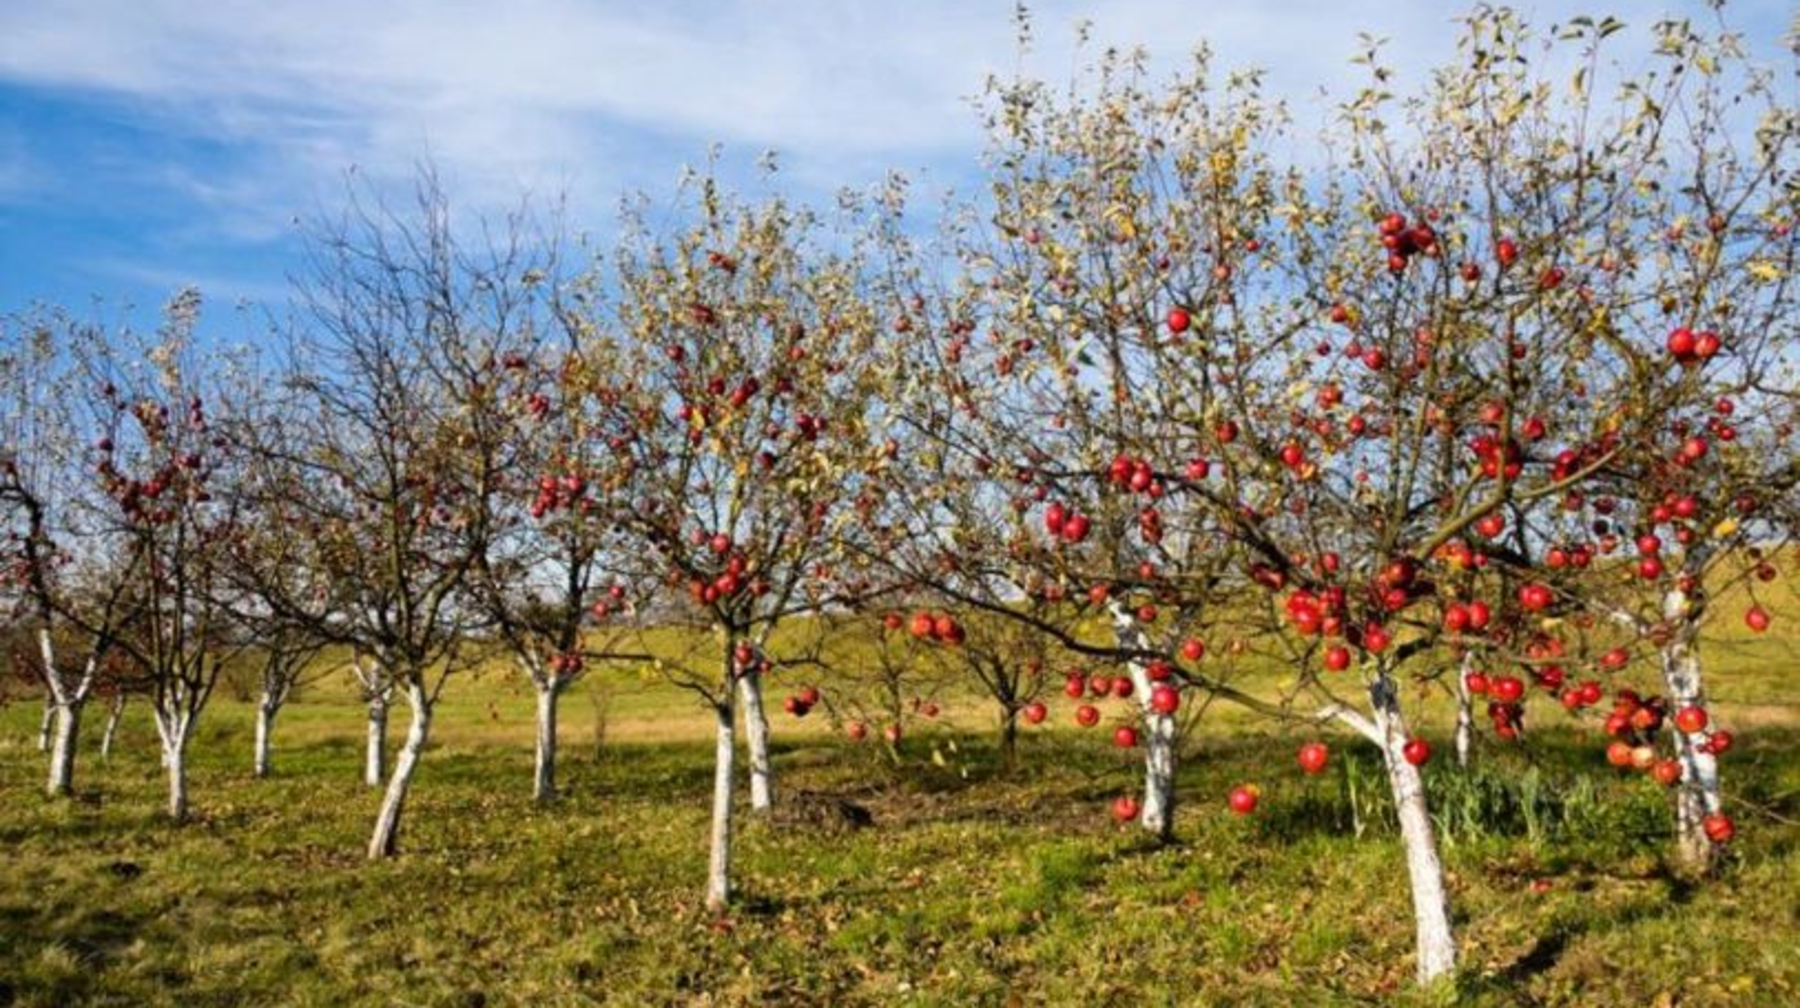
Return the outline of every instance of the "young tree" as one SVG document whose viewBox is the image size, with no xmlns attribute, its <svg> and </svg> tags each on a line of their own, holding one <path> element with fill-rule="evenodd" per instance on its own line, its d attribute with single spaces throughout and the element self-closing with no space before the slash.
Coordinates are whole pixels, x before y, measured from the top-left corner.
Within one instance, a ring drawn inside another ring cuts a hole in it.
<svg viewBox="0 0 1800 1008">
<path fill-rule="evenodd" d="M 79 353 L 86 383 L 98 390 L 96 410 L 106 423 L 99 472 L 107 499 L 96 520 L 111 527 L 130 553 L 142 558 L 127 589 L 137 614 L 117 643 L 146 684 L 169 783 L 167 814 L 179 823 L 188 815 L 187 756 L 195 725 L 211 697 L 222 670 L 246 645 L 233 616 L 229 570 L 242 529 L 236 495 L 223 488 L 235 478 L 236 446 L 212 411 L 232 408 L 237 374 L 229 361 L 196 349 L 196 331 L 201 305 L 199 292 L 187 289 L 169 304 L 164 324 L 152 339 L 134 340 L 123 334 Z"/>
<path fill-rule="evenodd" d="M 959 215 L 949 239 L 964 272 L 963 284 L 946 295 L 902 228 L 887 229 L 895 298 L 909 306 L 910 357 L 928 364 L 927 379 L 912 379 L 903 455 L 911 471 L 909 492 L 895 502 L 914 576 L 954 601 L 1053 635 L 1068 650 L 1124 665 L 1143 734 L 1144 786 L 1138 822 L 1160 838 L 1173 833 L 1179 737 L 1177 662 L 1199 679 L 1205 632 L 1235 547 L 1215 500 L 1183 486 L 1208 487 L 1212 466 L 1190 420 L 1216 410 L 1229 394 L 1205 367 L 1205 337 L 1189 331 L 1190 307 L 1228 288 L 1228 280 L 1204 254 L 1265 214 L 1276 180 L 1261 147 L 1279 124 L 1278 114 L 1256 93 L 1254 76 L 1234 79 L 1224 100 L 1211 103 L 1204 60 L 1162 92 L 1141 87 L 1147 57 L 1116 54 L 1064 96 L 1033 79 L 992 83 L 988 108 L 990 205 Z M 897 216 L 903 195 L 889 192 L 882 209 Z M 1229 176 L 1213 170 L 1226 157 L 1237 167 Z"/>
<path fill-rule="evenodd" d="M 946 649 L 938 618 L 946 615 L 927 608 L 888 611 L 878 619 L 860 610 L 822 614 L 813 620 L 810 627 L 817 635 L 816 669 L 822 674 L 783 701 L 786 712 L 806 718 L 814 707 L 823 706 L 829 719 L 851 742 L 862 743 L 877 731 L 889 759 L 898 764 L 905 739 L 915 736 L 915 726 L 933 721 L 942 714 L 942 694 L 961 678 L 955 656 L 963 643 Z M 825 688 L 815 684 L 821 679 L 829 681 Z"/>
<path fill-rule="evenodd" d="M 473 593 L 499 639 L 537 694 L 533 795 L 540 803 L 555 798 L 558 701 L 597 662 L 626 659 L 645 661 L 651 656 L 625 646 L 644 585 L 627 582 L 624 575 L 640 566 L 622 557 L 632 546 L 619 519 L 626 499 L 634 490 L 620 456 L 610 446 L 602 412 L 592 410 L 585 394 L 598 374 L 603 382 L 617 367 L 601 347 L 583 348 L 585 314 L 592 301 L 574 287 L 553 297 L 556 326 L 502 359 L 504 393 L 488 405 L 501 410 L 510 463 L 495 508 L 494 533 L 472 581 Z"/>
<path fill-rule="evenodd" d="M 686 603 L 664 602 L 655 609 L 669 621 L 692 620 L 710 631 L 716 650 L 710 662 L 691 654 L 665 659 L 663 669 L 675 683 L 696 693 L 716 716 L 718 738 L 707 904 L 720 911 L 729 899 L 736 710 L 743 703 L 749 744 L 752 807 L 762 809 L 773 801 L 774 783 L 762 703 L 763 676 L 776 658 L 773 634 L 785 621 L 855 595 L 855 580 L 837 567 L 833 540 L 844 526 L 857 520 L 857 505 L 882 457 L 872 446 L 871 403 L 881 391 L 873 370 L 856 366 L 872 352 L 876 320 L 861 296 L 857 263 L 825 253 L 813 218 L 779 200 L 751 206 L 729 198 L 704 177 L 694 183 L 679 232 L 664 241 L 653 237 L 641 219 L 632 222 L 615 262 L 617 302 L 595 329 L 600 353 L 620 363 L 608 373 L 595 372 L 590 399 L 632 489 L 620 519 L 644 565 L 636 577 L 685 591 Z"/>
<path fill-rule="evenodd" d="M 34 664 L 45 688 L 46 728 L 54 721 L 54 734 L 44 740 L 50 756 L 46 791 L 55 797 L 73 791 L 81 718 L 127 625 L 138 616 L 138 599 L 131 593 L 149 560 L 136 540 L 106 518 L 106 455 L 111 447 L 104 414 L 83 409 L 89 401 L 73 355 L 105 345 L 106 335 L 54 311 L 7 319 L 0 336 L 0 514 L 7 528 L 0 551 L 0 599 L 11 622 L 34 637 Z"/>
<path fill-rule="evenodd" d="M 1583 69 L 1559 103 L 1526 59 L 1531 34 L 1510 15 L 1495 14 L 1472 25 L 1493 60 L 1460 80 L 1460 93 L 1471 112 L 1467 151 L 1487 213 L 1509 226 L 1520 260 L 1577 297 L 1521 323 L 1561 327 L 1577 345 L 1565 364 L 1582 380 L 1571 389 L 1595 404 L 1591 422 L 1606 456 L 1584 485 L 1508 515 L 1510 596 L 1536 584 L 1555 591 L 1549 612 L 1586 621 L 1596 617 L 1617 632 L 1593 663 L 1600 678 L 1629 669 L 1641 649 L 1654 655 L 1667 719 L 1622 689 L 1608 730 L 1621 744 L 1650 720 L 1668 726 L 1673 759 L 1659 764 L 1642 745 L 1635 762 L 1673 784 L 1677 859 L 1689 869 L 1708 870 L 1734 827 L 1725 812 L 1716 757 L 1731 737 L 1706 717 L 1700 648 L 1710 598 L 1768 568 L 1750 554 L 1782 536 L 1781 507 L 1800 479 L 1792 458 L 1795 301 L 1792 166 L 1800 122 L 1769 69 L 1749 60 L 1741 36 L 1673 19 L 1651 26 L 1657 56 L 1650 71 L 1614 82 L 1614 114 L 1602 117 L 1596 96 L 1607 76 L 1600 42 L 1623 26 L 1577 19 L 1564 34 Z M 1601 687 L 1562 683 L 1561 637 L 1546 633 L 1530 645 L 1546 652 L 1526 673 L 1572 710 L 1593 704 Z M 1546 414 L 1567 413 L 1569 403 L 1546 403 Z M 1558 460 L 1567 469 L 1598 456 Z"/>
<path fill-rule="evenodd" d="M 372 663 L 409 705 L 410 725 L 382 800 L 367 852 L 373 860 L 395 854 L 402 814 L 444 687 L 468 663 L 482 620 L 466 589 L 486 549 L 507 445 L 489 400 L 501 393 L 500 364 L 515 339 L 539 318 L 542 251 L 519 218 L 473 242 L 460 239 L 442 191 L 428 173 L 417 185 L 414 213 L 404 215 L 353 194 L 343 218 L 322 225 L 312 239 L 309 270 L 298 287 L 299 337 L 286 385 L 303 417 L 303 430 L 259 447 L 258 494 L 291 515 L 290 560 L 315 573 L 330 592 L 330 604 L 319 610 L 309 590 L 301 598 L 282 580 L 264 577 L 256 587 L 259 599 L 275 616 L 304 621 L 310 631 Z"/>
<path fill-rule="evenodd" d="M 324 678 L 333 671 L 330 666 L 316 661 L 324 646 L 322 641 L 307 634 L 304 628 L 291 626 L 261 626 L 254 646 L 259 664 L 253 758 L 253 774 L 260 779 L 270 775 L 272 765 L 273 731 L 276 719 L 287 703 L 305 687 Z"/>
<path fill-rule="evenodd" d="M 1046 680 L 1056 653 L 1052 640 L 1025 621 L 988 618 L 972 625 L 964 642 L 954 650 L 954 659 L 964 676 L 994 703 L 999 755 L 1004 772 L 1011 773 L 1017 769 L 1019 723 L 1040 724 L 1047 717 Z M 1051 616 L 1040 608 L 1034 618 L 1044 620 Z"/>
</svg>

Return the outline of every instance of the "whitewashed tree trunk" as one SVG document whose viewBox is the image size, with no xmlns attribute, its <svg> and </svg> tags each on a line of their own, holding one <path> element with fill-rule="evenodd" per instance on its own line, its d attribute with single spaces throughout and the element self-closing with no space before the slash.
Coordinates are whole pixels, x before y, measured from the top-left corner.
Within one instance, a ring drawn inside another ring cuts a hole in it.
<svg viewBox="0 0 1800 1008">
<path fill-rule="evenodd" d="M 739 689 L 744 711 L 746 741 L 749 759 L 751 809 L 756 812 L 765 812 L 772 808 L 774 797 L 774 782 L 769 747 L 769 728 L 763 704 L 761 673 L 746 670 L 739 678 Z"/>
<path fill-rule="evenodd" d="M 1683 773 L 1675 794 L 1677 860 L 1684 868 L 1704 874 L 1716 866 L 1717 848 L 1706 836 L 1703 824 L 1706 816 L 1722 811 L 1722 792 L 1717 758 L 1703 748 L 1710 736 L 1706 733 L 1686 733 L 1676 728 L 1672 716 L 1667 723 Z M 1698 617 L 1685 593 L 1678 590 L 1665 594 L 1663 609 L 1665 619 L 1675 630 L 1661 652 L 1662 671 L 1672 712 L 1687 706 L 1705 706 L 1702 669 L 1697 647 Z"/>
<path fill-rule="evenodd" d="M 46 791 L 53 797 L 72 793 L 80 722 L 85 702 L 71 699 L 55 705 L 55 729 Z"/>
<path fill-rule="evenodd" d="M 270 774 L 273 723 L 280 707 L 279 699 L 265 691 L 258 702 L 255 727 L 253 775 L 258 778 L 265 778 Z"/>
<path fill-rule="evenodd" d="M 397 842 L 402 813 L 416 767 L 428 738 L 432 711 L 432 702 L 422 684 L 410 681 L 405 687 L 411 718 L 407 734 L 386 789 L 368 849 L 368 858 L 376 860 L 394 855 L 398 851 Z"/>
<path fill-rule="evenodd" d="M 47 702 L 54 717 L 54 736 L 51 741 L 51 757 L 46 789 L 51 796 L 70 794 L 73 789 L 75 761 L 77 752 L 81 714 L 90 695 L 98 671 L 99 655 L 90 655 L 81 674 L 72 681 L 65 677 L 58 663 L 54 641 L 48 629 L 39 629 L 38 639 L 42 669 L 48 692 Z"/>
<path fill-rule="evenodd" d="M 1370 686 L 1374 724 L 1379 734 L 1408 869 L 1415 915 L 1417 974 L 1420 984 L 1429 984 L 1451 973 L 1455 969 L 1456 949 L 1451 925 L 1447 888 L 1419 769 L 1406 761 L 1402 752 L 1409 735 L 1398 702 L 1396 683 L 1382 670 Z"/>
<path fill-rule="evenodd" d="M 110 702 L 108 715 L 103 732 L 99 751 L 102 760 L 109 760 L 126 703 L 126 695 L 121 692 L 115 694 Z"/>
<path fill-rule="evenodd" d="M 715 708 L 717 736 L 715 754 L 715 770 L 706 905 L 710 912 L 722 913 L 729 904 L 732 894 L 730 875 L 732 831 L 732 809 L 734 782 L 735 738 L 734 711 L 728 694 Z"/>
<path fill-rule="evenodd" d="M 1455 694 L 1457 701 L 1457 712 L 1454 741 L 1455 756 L 1459 767 L 1467 768 L 1470 764 L 1472 752 L 1473 726 L 1473 699 L 1468 687 L 1467 679 L 1474 667 L 1474 651 L 1466 653 L 1456 675 Z"/>
<path fill-rule="evenodd" d="M 162 740 L 163 762 L 168 782 L 167 813 L 171 820 L 178 823 L 185 821 L 189 812 L 188 782 L 186 770 L 186 753 L 191 734 L 192 718 L 180 709 L 167 709 L 161 705 L 167 701 L 160 701 L 156 715 Z"/>
<path fill-rule="evenodd" d="M 53 727 L 56 717 L 57 706 L 53 695 L 47 693 L 45 697 L 37 740 L 37 748 L 40 753 L 50 753 Z"/>
<path fill-rule="evenodd" d="M 536 738 L 533 796 L 536 801 L 547 802 L 555 798 L 555 772 L 557 748 L 558 702 L 562 686 L 556 679 L 546 678 L 536 682 L 537 694 Z"/>
<path fill-rule="evenodd" d="M 372 695 L 367 702 L 367 719 L 364 780 L 367 787 L 382 787 L 385 775 L 387 730 L 388 726 L 389 704 L 386 693 Z"/>
<path fill-rule="evenodd" d="M 160 708 L 153 702 L 153 723 L 158 733 L 160 766 L 166 770 L 169 765 L 169 748 L 171 744 L 171 739 Z"/>
<path fill-rule="evenodd" d="M 1145 766 L 1144 790 L 1139 821 L 1141 827 L 1163 839 L 1171 837 L 1174 823 L 1177 758 L 1177 728 L 1175 715 L 1156 713 L 1149 704 L 1154 684 L 1143 662 L 1133 661 L 1127 665 L 1146 730 L 1142 740 Z M 1116 640 L 1121 647 L 1139 651 L 1149 651 L 1149 641 L 1133 615 L 1122 607 L 1114 606 L 1113 612 Z"/>
</svg>

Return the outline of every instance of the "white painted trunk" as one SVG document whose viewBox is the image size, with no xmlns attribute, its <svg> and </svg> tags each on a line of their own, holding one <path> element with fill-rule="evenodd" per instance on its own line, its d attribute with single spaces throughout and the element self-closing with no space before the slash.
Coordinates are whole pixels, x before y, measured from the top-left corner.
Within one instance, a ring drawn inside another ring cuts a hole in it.
<svg viewBox="0 0 1800 1008">
<path fill-rule="evenodd" d="M 1447 888 L 1419 769 L 1405 760 L 1403 751 L 1408 735 L 1393 680 L 1383 671 L 1370 688 L 1375 725 L 1381 737 L 1384 759 L 1406 859 L 1415 914 L 1417 974 L 1420 984 L 1429 984 L 1451 973 L 1455 969 L 1456 949 L 1451 925 Z"/>
<path fill-rule="evenodd" d="M 70 794 L 73 789 L 75 763 L 78 747 L 79 726 L 84 702 L 71 700 L 55 705 L 55 727 L 47 786 L 48 795 L 57 796 Z"/>
<path fill-rule="evenodd" d="M 1473 699 L 1466 680 L 1474 667 L 1474 655 L 1471 651 L 1464 658 L 1456 675 L 1455 694 L 1457 701 L 1457 714 L 1454 741 L 1455 756 L 1459 767 L 1468 768 L 1471 759 L 1473 732 Z"/>
<path fill-rule="evenodd" d="M 734 784 L 735 737 L 734 715 L 731 702 L 727 699 L 716 708 L 717 734 L 715 757 L 715 773 L 706 901 L 709 912 L 722 913 L 728 907 L 732 893 L 730 877 L 732 828 L 732 807 Z"/>
<path fill-rule="evenodd" d="M 37 739 L 37 748 L 40 753 L 49 753 L 51 748 L 53 726 L 55 722 L 57 707 L 54 697 L 47 695 L 44 702 Z"/>
<path fill-rule="evenodd" d="M 404 805 L 416 767 L 428 738 L 432 712 L 431 703 L 422 685 L 411 682 L 405 690 L 410 710 L 411 718 L 407 734 L 382 801 L 368 849 L 368 856 L 372 861 L 397 854 L 397 841 Z"/>
<path fill-rule="evenodd" d="M 756 812 L 768 811 L 772 806 L 774 798 L 774 783 L 769 748 L 769 728 L 763 704 L 761 673 L 745 672 L 739 679 L 739 689 L 744 711 L 746 742 L 749 760 L 751 809 Z"/>
<path fill-rule="evenodd" d="M 270 774 L 273 723 L 279 708 L 273 697 L 265 693 L 258 703 L 255 726 L 253 774 L 258 778 L 265 778 Z"/>
<path fill-rule="evenodd" d="M 533 796 L 536 801 L 546 802 L 555 798 L 555 772 L 557 745 L 557 718 L 558 702 L 561 686 L 552 680 L 539 683 L 537 689 L 536 741 Z"/>
<path fill-rule="evenodd" d="M 114 696 L 109 705 L 109 710 L 100 745 L 100 755 L 103 760 L 108 760 L 116 738 L 126 701 L 126 697 L 122 692 Z"/>
<path fill-rule="evenodd" d="M 170 819 L 178 823 L 186 820 L 189 811 L 188 784 L 185 759 L 190 733 L 191 723 L 177 715 L 165 726 L 164 735 L 165 739 L 163 759 L 168 781 L 167 813 Z"/>
<path fill-rule="evenodd" d="M 1139 825 L 1162 839 L 1169 839 L 1174 825 L 1177 727 L 1175 715 L 1157 713 L 1150 705 L 1150 696 L 1155 684 L 1150 680 L 1146 665 L 1135 661 L 1127 663 L 1133 689 L 1145 726 L 1144 736 L 1141 742 L 1144 752 L 1144 785 Z M 1149 642 L 1133 616 L 1122 609 L 1114 609 L 1115 637 L 1120 646 L 1140 651 L 1149 651 Z"/>
<path fill-rule="evenodd" d="M 388 722 L 389 705 L 385 695 L 378 695 L 369 700 L 367 706 L 367 720 L 364 781 L 367 786 L 373 788 L 382 786 L 384 780 L 386 759 L 386 741 Z"/>
<path fill-rule="evenodd" d="M 160 766 L 166 770 L 169 765 L 169 749 L 171 742 L 169 733 L 160 708 L 153 705 L 153 723 L 158 733 Z"/>
<path fill-rule="evenodd" d="M 1685 868 L 1700 872 L 1711 871 L 1717 860 L 1717 847 L 1706 836 L 1703 824 L 1706 816 L 1722 810 L 1722 792 L 1717 758 L 1702 748 L 1707 734 L 1680 732 L 1671 717 L 1667 723 L 1683 773 L 1675 794 L 1677 858 Z M 1661 651 L 1661 664 L 1671 710 L 1677 711 L 1689 705 L 1705 705 L 1701 664 L 1693 637 L 1698 627 L 1684 618 L 1670 642 Z M 1676 613 L 1681 614 L 1686 606 L 1675 604 Z"/>
</svg>

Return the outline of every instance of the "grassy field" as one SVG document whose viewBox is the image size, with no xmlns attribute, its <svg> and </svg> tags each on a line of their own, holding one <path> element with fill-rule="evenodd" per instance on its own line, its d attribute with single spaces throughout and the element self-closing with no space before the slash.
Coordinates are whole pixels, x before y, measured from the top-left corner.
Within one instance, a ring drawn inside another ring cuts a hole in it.
<svg viewBox="0 0 1800 1008">
<path fill-rule="evenodd" d="M 400 859 L 375 865 L 359 859 L 377 797 L 360 784 L 361 709 L 340 685 L 320 686 L 282 715 L 272 780 L 250 777 L 250 706 L 223 695 L 204 716 L 193 760 L 194 822 L 174 828 L 160 817 L 163 782 L 146 711 L 133 707 L 111 763 L 96 758 L 99 711 L 91 711 L 75 800 L 44 800 L 33 704 L 0 711 L 0 1004 L 226 1005 L 771 1004 L 890 1005 L 1413 1004 L 1410 905 L 1372 748 L 1335 733 L 1332 771 L 1304 779 L 1292 761 L 1300 736 L 1214 709 L 1189 740 L 1177 844 L 1157 848 L 1107 818 L 1109 799 L 1134 787 L 1138 766 L 1096 732 L 1048 726 L 1025 733 L 1020 773 L 998 778 L 984 708 L 971 697 L 947 698 L 945 719 L 909 737 L 897 767 L 875 746 L 838 739 L 820 721 L 775 716 L 783 810 L 774 821 L 745 824 L 736 871 L 743 901 L 726 921 L 701 909 L 710 767 L 709 721 L 687 695 L 628 670 L 592 675 L 563 704 L 562 800 L 544 809 L 529 802 L 531 695 L 515 680 L 493 674 L 452 683 L 408 811 Z M 1800 679 L 1795 637 L 1736 634 L 1725 615 L 1709 652 L 1718 718 L 1741 733 L 1725 772 L 1740 835 L 1723 878 L 1695 886 L 1668 871 L 1666 796 L 1644 779 L 1604 768 L 1597 734 L 1540 703 L 1529 750 L 1483 749 L 1472 775 L 1438 761 L 1428 770 L 1463 942 L 1462 1000 L 1477 1005 L 1775 1005 L 1800 1003 Z M 1252 780 L 1264 789 L 1262 809 L 1248 820 L 1226 812 L 1226 790 Z M 874 825 L 851 830 L 832 814 L 839 798 L 867 808 Z M 1447 707 L 1431 702 L 1423 732 L 1444 742 Z M 1051 725 L 1067 725 L 1067 703 L 1056 703 Z M 596 745 L 596 715 L 605 710 L 605 745 Z"/>
</svg>

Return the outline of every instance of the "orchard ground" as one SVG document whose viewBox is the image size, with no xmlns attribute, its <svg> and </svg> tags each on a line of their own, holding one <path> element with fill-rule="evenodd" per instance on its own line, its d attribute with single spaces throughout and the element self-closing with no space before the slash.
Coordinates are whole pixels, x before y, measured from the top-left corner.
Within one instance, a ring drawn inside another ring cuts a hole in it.
<svg viewBox="0 0 1800 1008">
<path fill-rule="evenodd" d="M 252 706 L 223 694 L 204 715 L 193 767 L 194 822 L 167 825 L 153 730 L 142 705 L 132 706 L 110 763 L 95 753 L 103 711 L 90 708 L 75 799 L 44 800 L 34 703 L 13 704 L 0 726 L 0 1004 L 1261 1004 L 1414 1003 L 1411 911 L 1374 750 L 1345 734 L 1270 726 L 1214 704 L 1187 743 L 1176 844 L 1162 848 L 1108 818 L 1110 799 L 1136 789 L 1142 764 L 1101 729 L 1076 729 L 1053 675 L 1050 722 L 1023 732 L 1019 773 L 997 777 L 989 707 L 973 695 L 943 697 L 944 716 L 913 731 L 894 763 L 877 743 L 841 739 L 817 712 L 802 722 L 775 711 L 781 811 L 775 822 L 745 821 L 735 872 L 742 900 L 724 921 L 703 910 L 711 717 L 684 694 L 632 670 L 590 674 L 563 702 L 561 800 L 541 809 L 530 801 L 532 694 L 519 680 L 488 674 L 451 683 L 411 804 L 398 860 L 366 864 L 360 855 L 379 796 L 360 784 L 362 710 L 343 684 L 323 682 L 282 713 L 271 780 L 250 776 Z M 1740 603 L 1719 599 L 1707 656 L 1714 715 L 1741 740 L 1724 764 L 1739 837 L 1722 878 L 1695 885 L 1668 870 L 1666 797 L 1647 777 L 1608 769 L 1596 718 L 1575 723 L 1547 698 L 1534 702 L 1525 749 L 1484 741 L 1470 775 L 1450 765 L 1448 702 L 1430 700 L 1422 734 L 1440 744 L 1428 775 L 1452 881 L 1462 951 L 1461 992 L 1467 1004 L 1760 1005 L 1800 1003 L 1800 636 L 1789 619 L 1761 637 L 1742 631 Z M 1317 779 L 1300 774 L 1294 751 L 1311 737 L 1332 743 L 1331 768 Z M 1228 812 L 1228 790 L 1249 781 L 1263 789 L 1253 817 Z M 859 829 L 839 817 L 836 797 L 866 807 L 874 823 Z M 809 680 L 780 672 L 771 697 Z"/>
</svg>

